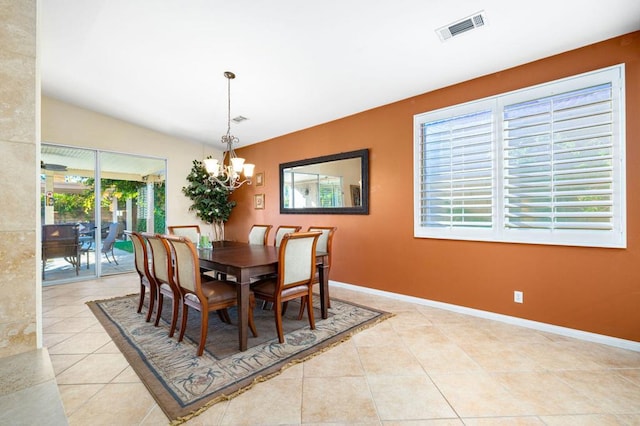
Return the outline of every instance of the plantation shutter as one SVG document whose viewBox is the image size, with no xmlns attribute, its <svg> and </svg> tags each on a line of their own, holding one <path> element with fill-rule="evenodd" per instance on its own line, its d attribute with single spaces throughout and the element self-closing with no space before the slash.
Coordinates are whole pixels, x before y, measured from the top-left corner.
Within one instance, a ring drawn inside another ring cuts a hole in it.
<svg viewBox="0 0 640 426">
<path fill-rule="evenodd" d="M 493 146 L 492 137 L 493 129 L 492 110 L 487 110 L 421 124 L 420 165 L 420 199 L 421 205 L 420 216 L 421 226 L 430 227 L 450 227 L 491 228 L 493 224 Z"/>
<path fill-rule="evenodd" d="M 504 207 L 504 226 L 508 229 L 522 228 L 526 229 L 608 231 L 613 230 L 613 193 L 614 189 L 612 87 L 609 83 L 529 101 L 505 106 L 503 111 Z"/>
</svg>

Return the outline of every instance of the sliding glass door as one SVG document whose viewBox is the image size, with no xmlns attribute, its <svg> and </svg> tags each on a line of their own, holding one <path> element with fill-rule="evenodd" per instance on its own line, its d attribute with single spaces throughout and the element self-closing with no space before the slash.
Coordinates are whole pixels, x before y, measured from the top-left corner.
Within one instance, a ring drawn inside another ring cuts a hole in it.
<svg viewBox="0 0 640 426">
<path fill-rule="evenodd" d="M 47 284 L 134 271 L 134 258 L 132 245 L 125 231 L 165 232 L 165 190 L 166 160 L 162 159 L 72 147 L 42 144 L 41 153 L 43 247 L 42 269 L 43 283 Z"/>
</svg>

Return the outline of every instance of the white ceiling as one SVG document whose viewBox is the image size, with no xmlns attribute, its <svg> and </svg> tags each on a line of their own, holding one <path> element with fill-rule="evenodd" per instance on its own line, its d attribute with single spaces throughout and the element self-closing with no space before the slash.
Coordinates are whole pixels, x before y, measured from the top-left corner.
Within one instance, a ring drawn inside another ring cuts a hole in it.
<svg viewBox="0 0 640 426">
<path fill-rule="evenodd" d="M 250 119 L 231 127 L 244 146 L 477 77 L 640 29 L 640 1 L 636 0 L 344 0 L 231 0 L 45 0 L 41 1 L 40 51 L 43 94 L 172 135 L 210 143 L 221 149 L 220 136 L 226 132 L 227 112 L 227 81 L 222 72 L 230 70 L 238 76 L 231 83 L 231 117 L 242 115 Z M 482 10 L 489 24 L 442 43 L 434 30 Z"/>
</svg>

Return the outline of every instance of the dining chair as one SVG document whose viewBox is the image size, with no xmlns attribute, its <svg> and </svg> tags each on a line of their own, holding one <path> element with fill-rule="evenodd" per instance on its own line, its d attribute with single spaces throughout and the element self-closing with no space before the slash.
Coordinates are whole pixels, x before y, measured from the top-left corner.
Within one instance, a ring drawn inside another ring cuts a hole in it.
<svg viewBox="0 0 640 426">
<path fill-rule="evenodd" d="M 197 245 L 199 242 L 200 229 L 199 225 L 175 225 L 173 226 L 168 226 L 168 231 L 170 235 L 182 236 L 187 237 L 195 244 Z"/>
<path fill-rule="evenodd" d="M 150 321 L 157 296 L 157 285 L 154 277 L 149 267 L 148 241 L 139 233 L 135 232 L 125 231 L 132 242 L 134 250 L 134 262 L 136 271 L 140 278 L 140 297 L 137 312 L 140 313 L 143 306 L 147 287 L 149 290 L 149 303 L 148 312 L 146 316 L 146 322 Z"/>
<path fill-rule="evenodd" d="M 283 236 L 288 233 L 293 233 L 298 232 L 301 230 L 301 226 L 287 225 L 282 225 L 277 228 L 276 233 L 274 240 L 274 246 L 279 247 L 281 243 Z"/>
<path fill-rule="evenodd" d="M 273 225 L 262 225 L 254 224 L 249 232 L 248 241 L 249 244 L 262 245 L 267 245 L 268 239 L 268 235 Z"/>
<path fill-rule="evenodd" d="M 199 240 L 201 234 L 199 225 L 176 225 L 172 226 L 167 226 L 170 235 L 183 236 L 189 238 L 197 247 L 200 241 Z M 218 277 L 219 273 L 215 271 L 207 271 L 209 272 L 201 271 L 204 273 L 214 278 Z"/>
<path fill-rule="evenodd" d="M 298 232 L 284 234 L 278 252 L 278 272 L 276 276 L 263 279 L 251 284 L 251 288 L 256 298 L 273 303 L 274 309 L 277 334 L 280 343 L 284 343 L 284 335 L 282 327 L 283 303 L 298 298 L 303 298 L 303 302 L 310 308 L 307 309 L 310 329 L 315 329 L 312 298 L 313 283 L 316 267 L 316 245 L 321 232 Z"/>
<path fill-rule="evenodd" d="M 180 330 L 178 341 L 182 342 L 186 328 L 189 306 L 201 312 L 200 331 L 200 339 L 197 351 L 197 356 L 202 356 L 205 347 L 208 331 L 209 312 L 225 310 L 237 304 L 237 289 L 234 283 L 216 280 L 203 280 L 204 276 L 200 274 L 200 270 L 198 254 L 194 245 L 190 240 L 184 237 L 167 236 L 163 238 L 172 246 L 175 259 L 175 273 L 176 283 L 181 291 L 182 311 Z M 250 292 L 248 323 L 253 335 L 257 336 L 253 315 L 253 310 L 255 306 L 255 298 Z"/>
<path fill-rule="evenodd" d="M 164 297 L 169 297 L 172 301 L 172 314 L 169 335 L 169 337 L 173 337 L 176 327 L 178 315 L 178 310 L 181 303 L 181 294 L 174 280 L 174 271 L 170 246 L 166 240 L 160 234 L 142 233 L 141 235 L 148 240 L 151 249 L 152 257 L 152 275 L 156 282 L 156 298 L 157 302 L 155 324 L 153 325 L 158 326 L 162 312 Z"/>
<path fill-rule="evenodd" d="M 322 232 L 318 239 L 316 247 L 316 252 L 323 252 L 327 253 L 327 262 L 325 272 L 328 276 L 331 267 L 332 251 L 332 243 L 333 237 L 338 227 L 309 226 L 308 232 Z M 304 306 L 302 302 L 301 304 L 298 319 L 301 319 L 304 312 Z M 319 283 L 319 274 L 317 269 L 314 278 L 314 285 Z M 330 306 L 330 300 L 329 302 L 329 308 Z"/>
</svg>

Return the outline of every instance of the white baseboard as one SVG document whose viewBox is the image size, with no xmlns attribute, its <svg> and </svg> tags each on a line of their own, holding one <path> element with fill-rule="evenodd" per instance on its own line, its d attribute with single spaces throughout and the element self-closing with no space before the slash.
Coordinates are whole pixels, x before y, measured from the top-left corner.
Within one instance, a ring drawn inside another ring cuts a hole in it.
<svg viewBox="0 0 640 426">
<path fill-rule="evenodd" d="M 501 322 L 564 336 L 625 349 L 640 352 L 640 342 L 623 339 L 574 329 L 520 318 L 451 304 L 394 293 L 364 287 L 346 283 L 329 280 L 330 286 L 339 287 L 358 292 L 372 294 L 398 300 L 441 309 L 463 314 Z"/>
</svg>

